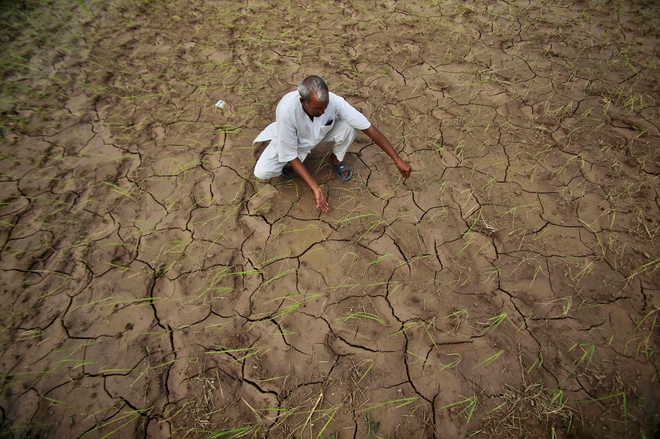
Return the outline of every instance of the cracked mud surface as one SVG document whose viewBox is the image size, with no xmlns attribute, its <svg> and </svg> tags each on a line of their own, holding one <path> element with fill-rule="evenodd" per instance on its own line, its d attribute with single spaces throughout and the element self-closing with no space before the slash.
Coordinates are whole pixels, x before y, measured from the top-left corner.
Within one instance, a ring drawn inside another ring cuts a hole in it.
<svg viewBox="0 0 660 439">
<path fill-rule="evenodd" d="M 267 3 L 214 1 L 175 2 L 53 0 L 0 6 L 3 22 L 0 183 L 0 231 L 2 291 L 0 350 L 2 437 L 240 437 L 431 438 L 488 437 L 597 438 L 650 437 L 658 433 L 658 355 L 660 191 L 659 11 L 653 2 L 396 2 Z M 257 182 L 251 172 L 262 147 L 251 141 L 272 119 L 277 100 L 312 72 L 325 76 L 331 88 L 366 114 L 413 166 L 413 176 L 404 182 L 389 159 L 361 133 L 345 159 L 356 175 L 350 183 L 339 182 L 326 163 L 327 148 L 318 147 L 305 162 L 325 191 L 332 210 L 320 215 L 301 180 Z M 213 106 L 220 98 L 228 103 L 222 110 Z"/>
</svg>

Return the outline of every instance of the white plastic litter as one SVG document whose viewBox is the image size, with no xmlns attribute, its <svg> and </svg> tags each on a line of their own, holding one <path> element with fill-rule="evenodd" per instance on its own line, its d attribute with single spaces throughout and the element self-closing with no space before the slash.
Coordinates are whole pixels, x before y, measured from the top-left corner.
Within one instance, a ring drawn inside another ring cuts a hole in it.
<svg viewBox="0 0 660 439">
<path fill-rule="evenodd" d="M 225 101 L 221 100 L 219 100 L 215 105 L 220 108 L 224 108 L 225 104 L 226 104 Z"/>
</svg>

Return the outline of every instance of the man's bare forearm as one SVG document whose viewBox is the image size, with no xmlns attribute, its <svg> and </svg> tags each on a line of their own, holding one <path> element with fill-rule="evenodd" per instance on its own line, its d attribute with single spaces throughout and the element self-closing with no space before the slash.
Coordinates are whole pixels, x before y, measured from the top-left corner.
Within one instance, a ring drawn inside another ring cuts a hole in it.
<svg viewBox="0 0 660 439">
<path fill-rule="evenodd" d="M 408 178 L 410 176 L 411 166 L 399 156 L 399 155 L 386 137 L 372 124 L 370 127 L 363 131 L 366 135 L 372 139 L 387 155 L 391 157 L 400 172 L 404 178 Z"/>
</svg>

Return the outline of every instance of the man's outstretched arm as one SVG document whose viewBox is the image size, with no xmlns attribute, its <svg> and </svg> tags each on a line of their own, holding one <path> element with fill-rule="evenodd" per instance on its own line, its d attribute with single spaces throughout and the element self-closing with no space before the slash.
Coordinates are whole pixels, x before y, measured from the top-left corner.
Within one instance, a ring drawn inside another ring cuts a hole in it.
<svg viewBox="0 0 660 439">
<path fill-rule="evenodd" d="M 387 155 L 391 157 L 403 177 L 407 179 L 410 176 L 412 168 L 410 164 L 409 164 L 400 157 L 386 137 L 372 124 L 370 127 L 362 131 L 376 143 Z"/>
</svg>

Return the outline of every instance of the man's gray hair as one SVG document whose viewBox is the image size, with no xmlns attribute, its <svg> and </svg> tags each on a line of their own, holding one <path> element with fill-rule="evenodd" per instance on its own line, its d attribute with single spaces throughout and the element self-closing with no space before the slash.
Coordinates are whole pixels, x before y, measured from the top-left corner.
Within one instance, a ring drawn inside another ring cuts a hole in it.
<svg viewBox="0 0 660 439">
<path fill-rule="evenodd" d="M 329 100 L 329 93 L 328 86 L 325 80 L 319 76 L 315 75 L 310 75 L 303 79 L 298 86 L 299 95 L 303 98 L 305 102 L 309 103 L 312 95 L 320 102 L 324 102 Z"/>
</svg>

